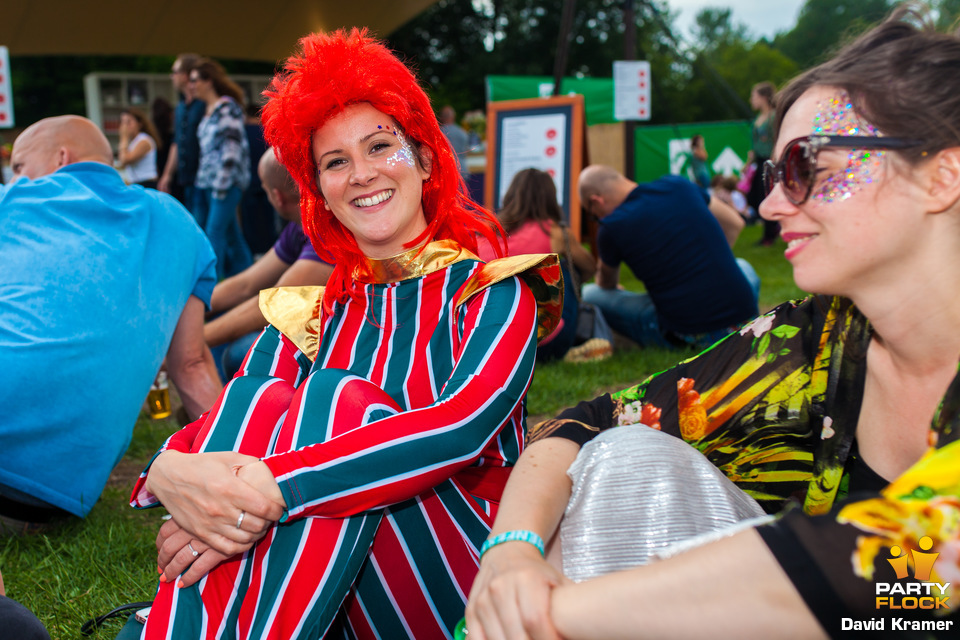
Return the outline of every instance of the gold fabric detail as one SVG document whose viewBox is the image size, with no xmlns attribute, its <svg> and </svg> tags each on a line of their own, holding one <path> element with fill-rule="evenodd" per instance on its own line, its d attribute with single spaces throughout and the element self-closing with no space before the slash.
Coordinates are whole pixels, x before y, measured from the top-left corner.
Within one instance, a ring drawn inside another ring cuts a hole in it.
<svg viewBox="0 0 960 640">
<path fill-rule="evenodd" d="M 472 295 L 509 277 L 518 276 L 531 288 L 537 302 L 539 340 L 553 332 L 559 323 L 563 299 L 563 283 L 556 254 L 532 254 L 498 259 L 484 265 L 465 283 L 455 305 L 463 305 Z M 319 347 L 320 318 L 324 286 L 303 286 L 266 289 L 260 292 L 259 307 L 266 320 L 296 345 L 311 361 L 315 360 Z M 354 271 L 354 278 L 363 283 L 383 284 L 421 277 L 463 260 L 480 260 L 474 254 L 450 240 L 430 242 L 418 255 L 419 248 L 382 260 L 368 260 Z"/>
<path fill-rule="evenodd" d="M 374 259 L 368 258 L 355 269 L 353 276 L 354 280 L 365 283 L 380 284 L 392 283 L 423 276 L 439 270 L 457 262 L 468 259 L 479 260 L 478 257 L 452 240 L 440 240 L 428 243 L 422 250 L 418 247 L 385 259 Z"/>
<path fill-rule="evenodd" d="M 262 290 L 259 296 L 259 307 L 268 323 L 275 327 L 298 347 L 311 361 L 315 360 L 319 347 L 320 315 L 324 286 L 301 286 L 299 287 L 281 287 Z"/>
<path fill-rule="evenodd" d="M 492 260 L 484 265 L 463 287 L 459 297 L 455 302 L 457 306 L 461 305 L 478 292 L 510 277 L 517 276 L 526 283 L 534 295 L 537 303 L 538 325 L 537 340 L 541 340 L 556 329 L 560 321 L 562 311 L 564 287 L 559 264 L 559 257 L 555 254 L 526 254 Z"/>
</svg>

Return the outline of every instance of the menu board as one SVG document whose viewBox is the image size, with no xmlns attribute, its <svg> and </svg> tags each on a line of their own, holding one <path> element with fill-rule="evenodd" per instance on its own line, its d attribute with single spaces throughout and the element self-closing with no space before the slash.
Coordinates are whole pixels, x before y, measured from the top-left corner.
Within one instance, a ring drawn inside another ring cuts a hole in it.
<svg viewBox="0 0 960 640">
<path fill-rule="evenodd" d="M 485 185 L 485 206 L 494 211 L 500 210 L 504 196 L 514 176 L 520 171 L 532 167 L 546 172 L 552 176 L 557 187 L 558 201 L 564 212 L 565 219 L 576 239 L 580 239 L 580 206 L 576 183 L 579 173 L 583 166 L 584 118 L 583 96 L 578 95 L 494 102 L 488 104 L 487 129 L 487 177 Z"/>
</svg>

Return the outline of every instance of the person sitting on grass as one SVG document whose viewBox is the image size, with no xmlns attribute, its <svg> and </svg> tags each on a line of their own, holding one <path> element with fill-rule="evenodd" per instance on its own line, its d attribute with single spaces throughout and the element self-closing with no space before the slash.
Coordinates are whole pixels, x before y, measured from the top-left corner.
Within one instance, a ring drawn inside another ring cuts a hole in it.
<svg viewBox="0 0 960 640">
<path fill-rule="evenodd" d="M 592 279 L 596 269 L 595 259 L 572 236 L 563 221 L 563 211 L 557 200 L 555 181 L 548 173 L 534 168 L 528 168 L 518 172 L 513 178 L 505 194 L 498 217 L 507 235 L 508 255 L 555 253 L 561 256 L 561 268 L 564 274 L 564 298 L 561 324 L 555 332 L 540 342 L 537 351 L 537 359 L 542 362 L 564 357 L 575 343 L 580 298 L 579 283 Z M 481 241 L 479 254 L 482 259 L 489 261 L 496 257 L 493 247 Z M 612 343 L 607 346 L 612 350 Z"/>
<path fill-rule="evenodd" d="M 308 35 L 271 83 L 263 115 L 266 137 L 301 189 L 304 228 L 313 242 L 331 251 L 336 265 L 325 287 L 275 289 L 261 295 L 261 308 L 270 324 L 254 343 L 241 370 L 204 418 L 170 437 L 142 475 L 131 496 L 135 507 L 163 505 L 172 516 L 158 534 L 160 581 L 143 638 L 193 638 L 224 629 L 240 638 L 399 637 L 448 637 L 464 612 L 466 590 L 477 570 L 477 558 L 507 477 L 524 444 L 525 394 L 532 377 L 538 336 L 549 335 L 559 318 L 562 281 L 556 255 L 523 256 L 484 263 L 475 256 L 477 233 L 495 242 L 501 232 L 494 216 L 467 198 L 455 156 L 416 77 L 392 52 L 360 30 Z"/>
<path fill-rule="evenodd" d="M 535 428 L 507 486 L 467 607 L 468 640 L 495 638 L 847 638 L 854 629 L 876 629 L 882 637 L 957 637 L 960 569 L 960 245 L 960 36 L 937 33 L 923 10 L 909 4 L 824 63 L 798 76 L 780 94 L 774 160 L 764 167 L 767 194 L 759 213 L 780 224 L 797 285 L 817 295 L 781 305 L 697 356 L 634 387 L 584 403 Z M 563 572 L 542 557 L 543 540 L 559 544 Z M 903 594 L 940 597 L 910 602 Z"/>
<path fill-rule="evenodd" d="M 0 188 L 0 369 L 0 535 L 32 531 L 70 514 L 84 518 L 98 500 L 112 470 L 127 449 L 137 417 L 163 359 L 188 414 L 195 419 L 213 403 L 222 387 L 210 353 L 203 340 L 203 314 L 215 282 L 213 250 L 187 211 L 170 195 L 125 184 L 114 167 L 110 144 L 94 122 L 74 115 L 43 119 L 27 128 L 16 138 L 11 156 L 15 182 Z"/>
<path fill-rule="evenodd" d="M 745 224 L 734 210 L 681 176 L 665 176 L 648 183 L 638 184 L 611 167 L 591 164 L 580 173 L 579 190 L 584 209 L 598 219 L 597 245 L 599 260 L 595 283 L 584 286 L 583 300 L 600 308 L 611 328 L 642 346 L 703 348 L 756 315 L 759 280 L 749 263 L 737 260 L 730 249 Z M 619 288 L 620 265 L 625 262 L 635 276 L 645 284 L 644 294 Z"/>
</svg>

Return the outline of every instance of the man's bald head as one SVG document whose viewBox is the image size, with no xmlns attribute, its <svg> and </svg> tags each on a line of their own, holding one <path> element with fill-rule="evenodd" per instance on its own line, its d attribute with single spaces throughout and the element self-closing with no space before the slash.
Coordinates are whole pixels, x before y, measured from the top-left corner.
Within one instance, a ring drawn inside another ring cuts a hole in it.
<svg viewBox="0 0 960 640">
<path fill-rule="evenodd" d="M 585 209 L 590 213 L 599 218 L 603 218 L 610 213 L 624 201 L 637 184 L 623 176 L 620 172 L 613 168 L 605 165 L 590 165 L 581 171 L 578 182 L 580 199 Z"/>
<path fill-rule="evenodd" d="M 11 158 L 11 165 L 15 179 L 22 176 L 32 180 L 52 173 L 61 167 L 78 162 L 97 162 L 109 165 L 113 164 L 113 154 L 109 143 L 104 135 L 92 121 L 79 116 L 69 115 L 43 119 L 25 129 L 14 142 Z"/>
<path fill-rule="evenodd" d="M 258 164 L 258 172 L 261 182 L 271 204 L 282 218 L 291 221 L 300 221 L 299 192 L 298 187 L 288 171 L 278 160 L 272 147 L 267 149 L 261 157 Z"/>
</svg>

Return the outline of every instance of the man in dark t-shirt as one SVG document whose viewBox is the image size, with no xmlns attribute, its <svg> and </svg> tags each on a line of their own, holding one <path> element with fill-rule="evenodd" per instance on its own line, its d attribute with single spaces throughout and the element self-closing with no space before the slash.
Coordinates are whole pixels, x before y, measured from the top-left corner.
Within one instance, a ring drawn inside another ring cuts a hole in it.
<svg viewBox="0 0 960 640">
<path fill-rule="evenodd" d="M 612 328 L 643 346 L 706 346 L 730 332 L 741 323 L 757 315 L 757 293 L 759 281 L 749 264 L 734 257 L 731 248 L 743 223 L 735 211 L 686 179 L 678 176 L 665 176 L 649 183 L 639 184 L 628 179 L 613 168 L 592 164 L 581 172 L 579 185 L 581 202 L 586 210 L 599 219 L 598 244 L 599 261 L 596 283 L 584 287 L 583 300 L 599 307 Z M 620 262 L 625 262 L 637 278 L 643 281 L 647 292 L 642 294 L 618 288 Z"/>
</svg>

